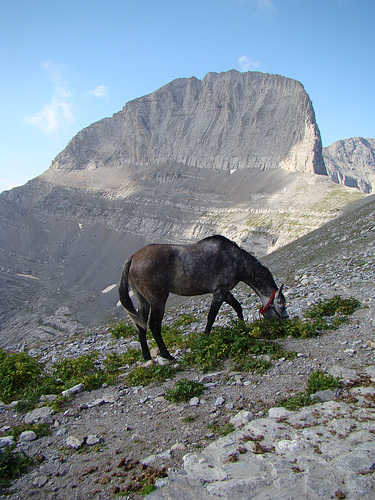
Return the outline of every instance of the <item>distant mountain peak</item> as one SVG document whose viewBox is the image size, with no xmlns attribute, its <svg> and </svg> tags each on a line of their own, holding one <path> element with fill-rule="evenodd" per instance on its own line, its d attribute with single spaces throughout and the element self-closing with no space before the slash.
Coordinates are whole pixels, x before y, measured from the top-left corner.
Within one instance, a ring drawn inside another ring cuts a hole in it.
<svg viewBox="0 0 375 500">
<path fill-rule="evenodd" d="M 328 174 L 334 182 L 343 184 L 349 187 L 355 187 L 366 193 L 370 193 L 374 191 L 375 187 L 375 139 L 366 139 L 362 137 L 354 137 L 340 140 L 323 149 L 323 154 Z"/>
</svg>

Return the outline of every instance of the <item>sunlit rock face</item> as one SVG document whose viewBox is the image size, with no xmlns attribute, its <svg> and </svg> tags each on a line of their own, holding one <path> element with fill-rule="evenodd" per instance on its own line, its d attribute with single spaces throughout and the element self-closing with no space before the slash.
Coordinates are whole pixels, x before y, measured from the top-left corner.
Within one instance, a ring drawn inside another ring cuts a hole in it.
<svg viewBox="0 0 375 500">
<path fill-rule="evenodd" d="M 110 165 L 134 165 L 138 167 L 172 163 L 221 170 L 255 168 L 263 170 L 280 168 L 290 171 L 326 174 L 323 161 L 320 135 L 311 101 L 300 82 L 280 76 L 254 72 L 240 73 L 235 70 L 224 73 L 210 73 L 201 81 L 195 78 L 177 79 L 149 95 L 128 102 L 121 111 L 110 118 L 102 120 L 81 131 L 55 160 L 52 169 L 94 169 Z"/>
</svg>

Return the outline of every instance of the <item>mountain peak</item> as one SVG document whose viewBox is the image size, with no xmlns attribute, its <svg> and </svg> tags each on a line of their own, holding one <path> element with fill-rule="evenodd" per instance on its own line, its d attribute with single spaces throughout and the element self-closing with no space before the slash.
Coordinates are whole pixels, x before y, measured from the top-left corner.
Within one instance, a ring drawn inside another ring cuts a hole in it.
<svg viewBox="0 0 375 500">
<path fill-rule="evenodd" d="M 78 133 L 52 163 L 52 169 L 76 170 L 92 170 L 108 166 L 130 165 L 136 167 L 175 164 L 219 170 L 234 170 L 247 168 L 264 170 L 280 168 L 289 171 L 326 174 L 323 160 L 320 134 L 312 104 L 301 83 L 285 77 L 257 72 L 242 73 L 233 70 L 223 73 L 208 73 L 201 81 L 194 77 L 177 79 L 150 94 L 128 102 L 119 113 L 95 123 Z"/>
</svg>

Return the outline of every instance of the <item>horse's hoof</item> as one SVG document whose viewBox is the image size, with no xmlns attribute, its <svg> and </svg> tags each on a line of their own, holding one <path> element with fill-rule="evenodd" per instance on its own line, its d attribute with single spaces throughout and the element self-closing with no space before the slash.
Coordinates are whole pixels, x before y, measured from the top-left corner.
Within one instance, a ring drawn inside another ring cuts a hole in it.
<svg viewBox="0 0 375 500">
<path fill-rule="evenodd" d="M 166 361 L 168 361 L 173 362 L 177 360 L 171 355 L 166 355 L 164 356 L 160 356 Z"/>
</svg>

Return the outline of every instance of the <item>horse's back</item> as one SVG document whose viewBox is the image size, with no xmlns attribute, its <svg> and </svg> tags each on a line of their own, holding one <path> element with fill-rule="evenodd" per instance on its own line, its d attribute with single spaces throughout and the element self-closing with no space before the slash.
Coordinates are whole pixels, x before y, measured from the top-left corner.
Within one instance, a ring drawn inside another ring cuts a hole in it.
<svg viewBox="0 0 375 500">
<path fill-rule="evenodd" d="M 235 256 L 237 246 L 225 237 L 216 236 L 206 238 L 196 243 L 183 245 L 163 244 L 153 244 L 147 245 L 133 254 L 130 275 L 133 282 L 139 291 L 149 296 L 157 291 L 164 295 L 170 292 L 180 295 L 198 295 L 212 292 L 219 288 L 236 286 L 238 280 L 238 268 Z"/>
<path fill-rule="evenodd" d="M 131 256 L 131 276 L 138 274 L 148 274 L 155 275 L 169 267 L 173 262 L 175 255 L 171 245 L 165 244 L 149 244 L 140 249 Z"/>
</svg>

